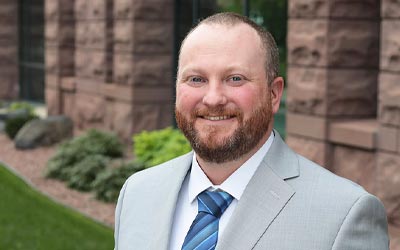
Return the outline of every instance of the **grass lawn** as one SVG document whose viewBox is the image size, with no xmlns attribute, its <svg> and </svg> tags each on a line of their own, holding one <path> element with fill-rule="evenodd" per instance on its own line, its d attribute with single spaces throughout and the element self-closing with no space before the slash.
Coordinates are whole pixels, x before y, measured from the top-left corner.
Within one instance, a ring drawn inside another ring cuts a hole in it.
<svg viewBox="0 0 400 250">
<path fill-rule="evenodd" d="M 112 229 L 97 223 L 78 213 L 56 203 L 34 190 L 23 181 L 0 164 L 0 249 L 19 250 L 17 249 L 30 250 L 72 250 L 76 249 L 85 250 L 108 250 L 113 249 L 114 246 Z"/>
</svg>

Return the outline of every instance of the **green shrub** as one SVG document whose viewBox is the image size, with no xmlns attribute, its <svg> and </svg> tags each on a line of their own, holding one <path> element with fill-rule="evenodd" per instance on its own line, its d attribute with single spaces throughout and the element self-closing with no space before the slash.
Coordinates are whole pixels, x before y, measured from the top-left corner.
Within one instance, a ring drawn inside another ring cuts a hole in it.
<svg viewBox="0 0 400 250">
<path fill-rule="evenodd" d="M 144 165 L 138 162 L 131 162 L 123 164 L 117 168 L 110 168 L 98 174 L 98 175 L 92 186 L 96 194 L 96 198 L 108 202 L 115 202 L 117 199 L 120 191 L 124 183 L 129 176 L 135 173 L 144 169 Z"/>
<path fill-rule="evenodd" d="M 151 131 L 144 131 L 134 136 L 133 137 L 134 146 L 133 147 L 135 156 L 137 160 L 144 163 L 146 167 L 154 166 L 188 152 L 191 150 L 190 144 L 189 143 L 184 136 L 178 129 L 174 129 L 170 127 L 161 130 Z"/>
<path fill-rule="evenodd" d="M 26 102 L 14 102 L 9 105 L 7 109 L 8 115 L 9 117 L 6 119 L 5 124 L 5 131 L 9 138 L 14 139 L 19 130 L 28 122 L 34 119 L 38 118 L 38 117 L 35 113 L 35 111 L 34 106 Z"/>
<path fill-rule="evenodd" d="M 74 167 L 74 165 L 84 160 L 85 157 L 93 155 L 102 155 L 107 157 L 114 158 L 123 156 L 124 146 L 116 135 L 92 129 L 87 131 L 84 135 L 75 138 L 60 145 L 54 156 L 47 162 L 46 177 L 55 178 L 63 180 L 68 180 L 70 176 L 69 170 Z"/>
<path fill-rule="evenodd" d="M 26 110 L 28 114 L 35 115 L 35 110 L 34 106 L 29 103 L 25 102 L 12 102 L 8 108 L 9 112 L 21 110 Z"/>
<path fill-rule="evenodd" d="M 52 178 L 63 180 L 67 180 L 69 177 L 69 169 L 73 167 L 77 163 L 85 158 L 88 153 L 86 149 L 80 145 L 77 141 L 73 139 L 74 140 L 67 141 L 61 144 L 58 148 L 55 154 L 47 163 L 46 176 Z"/>
<path fill-rule="evenodd" d="M 87 191 L 91 190 L 93 181 L 95 180 L 98 174 L 105 170 L 110 162 L 110 158 L 102 155 L 88 155 L 81 161 L 77 163 L 70 168 L 67 173 L 69 177 L 67 182 L 69 187 L 83 191 Z"/>
<path fill-rule="evenodd" d="M 84 135 L 74 138 L 72 142 L 75 146 L 79 146 L 81 149 L 90 154 L 99 154 L 107 156 L 114 158 L 123 156 L 124 150 L 124 146 L 119 139 L 118 136 L 113 133 L 109 133 L 101 131 L 94 129 L 90 129 Z"/>
<path fill-rule="evenodd" d="M 35 119 L 39 118 L 35 115 L 33 114 L 20 114 L 8 119 L 5 122 L 5 127 L 4 129 L 9 138 L 14 139 L 19 130 L 28 122 L 34 119 Z"/>
</svg>

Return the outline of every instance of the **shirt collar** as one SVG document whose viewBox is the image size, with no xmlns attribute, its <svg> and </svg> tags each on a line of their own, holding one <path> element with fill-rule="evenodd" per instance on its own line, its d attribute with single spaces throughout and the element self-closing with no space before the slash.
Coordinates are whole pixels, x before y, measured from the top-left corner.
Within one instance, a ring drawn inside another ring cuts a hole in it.
<svg viewBox="0 0 400 250">
<path fill-rule="evenodd" d="M 272 132 L 268 139 L 258 151 L 241 166 L 230 176 L 220 185 L 213 185 L 205 174 L 200 167 L 196 159 L 196 153 L 193 154 L 192 165 L 189 177 L 188 189 L 189 201 L 191 204 L 200 193 L 207 189 L 212 190 L 220 189 L 232 195 L 235 199 L 240 200 L 241 197 L 247 185 L 257 169 L 264 157 L 268 151 L 273 141 L 274 137 L 274 132 Z"/>
</svg>

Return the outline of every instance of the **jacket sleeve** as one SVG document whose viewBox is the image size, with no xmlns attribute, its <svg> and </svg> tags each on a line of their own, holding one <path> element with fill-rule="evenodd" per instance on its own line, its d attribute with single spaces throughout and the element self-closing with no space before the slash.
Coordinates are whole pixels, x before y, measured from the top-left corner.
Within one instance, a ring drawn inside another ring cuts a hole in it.
<svg viewBox="0 0 400 250">
<path fill-rule="evenodd" d="M 127 182 L 125 182 L 120 192 L 115 211 L 115 224 L 114 235 L 115 243 L 114 250 L 118 250 L 118 245 L 119 231 L 120 217 L 122 209 L 125 191 L 126 190 Z"/>
<path fill-rule="evenodd" d="M 386 214 L 385 210 L 382 204 L 374 195 L 367 194 L 360 197 L 353 205 L 344 219 L 333 244 L 332 250 L 389 250 L 389 245 L 388 228 Z"/>
</svg>

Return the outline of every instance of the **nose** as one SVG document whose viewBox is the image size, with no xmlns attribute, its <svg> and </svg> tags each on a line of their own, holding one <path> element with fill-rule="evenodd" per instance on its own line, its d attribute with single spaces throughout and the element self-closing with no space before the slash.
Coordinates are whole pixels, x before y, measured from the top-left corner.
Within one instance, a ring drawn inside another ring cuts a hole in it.
<svg viewBox="0 0 400 250">
<path fill-rule="evenodd" d="M 225 105 L 227 102 L 227 100 L 225 92 L 223 88 L 222 84 L 218 83 L 209 83 L 208 87 L 205 94 L 203 98 L 203 104 L 207 105 L 208 106 L 216 106 Z"/>
</svg>

